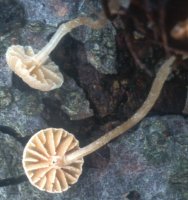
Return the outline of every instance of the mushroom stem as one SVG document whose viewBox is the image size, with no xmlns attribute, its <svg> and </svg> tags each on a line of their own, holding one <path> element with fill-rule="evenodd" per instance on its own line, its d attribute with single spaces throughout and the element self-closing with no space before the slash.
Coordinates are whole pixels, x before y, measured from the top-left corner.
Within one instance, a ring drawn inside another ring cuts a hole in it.
<svg viewBox="0 0 188 200">
<path fill-rule="evenodd" d="M 109 142 L 113 139 L 124 133 L 126 131 L 131 128 L 143 119 L 148 113 L 151 109 L 155 103 L 160 94 L 160 93 L 165 81 L 170 73 L 171 69 L 170 66 L 174 63 L 175 59 L 174 55 L 167 60 L 165 62 L 160 68 L 154 80 L 148 96 L 147 98 L 142 105 L 137 111 L 134 115 L 125 122 L 119 126 L 110 131 L 95 141 L 84 147 L 74 152 L 70 153 L 66 155 L 65 160 L 66 164 L 68 164 L 93 152 L 100 148 Z"/>
<path fill-rule="evenodd" d="M 94 21 L 92 19 L 85 17 L 78 17 L 78 18 L 63 24 L 59 26 L 59 27 L 56 32 L 52 37 L 45 47 L 44 47 L 34 56 L 34 60 L 37 62 L 38 66 L 40 66 L 48 59 L 49 55 L 57 45 L 63 36 L 65 35 L 73 29 L 77 27 L 82 25 L 86 25 L 91 28 L 95 29 L 99 29 L 103 27 L 105 24 L 107 20 L 105 17 L 101 17 L 101 19 Z"/>
</svg>

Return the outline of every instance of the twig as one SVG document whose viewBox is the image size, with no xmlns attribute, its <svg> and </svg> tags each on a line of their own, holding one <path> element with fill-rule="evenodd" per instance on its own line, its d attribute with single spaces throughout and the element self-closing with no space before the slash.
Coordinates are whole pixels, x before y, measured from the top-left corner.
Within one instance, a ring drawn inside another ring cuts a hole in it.
<svg viewBox="0 0 188 200">
<path fill-rule="evenodd" d="M 143 70 L 151 77 L 153 76 L 152 72 L 143 64 L 136 53 L 133 49 L 132 45 L 128 37 L 125 35 L 124 37 L 128 48 L 131 54 L 134 59 L 135 63 Z"/>
</svg>

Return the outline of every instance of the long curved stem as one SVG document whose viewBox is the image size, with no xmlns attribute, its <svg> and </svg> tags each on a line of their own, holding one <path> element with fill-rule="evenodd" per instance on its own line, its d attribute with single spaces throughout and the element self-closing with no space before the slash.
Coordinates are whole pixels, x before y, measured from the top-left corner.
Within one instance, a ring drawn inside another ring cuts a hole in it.
<svg viewBox="0 0 188 200">
<path fill-rule="evenodd" d="M 38 64 L 40 66 L 47 60 L 49 55 L 57 45 L 64 35 L 65 35 L 73 29 L 79 26 L 84 25 L 94 29 L 98 29 L 102 28 L 105 24 L 107 20 L 104 17 L 98 20 L 94 21 L 92 19 L 85 17 L 78 17 L 78 18 L 63 24 L 59 26 L 59 27 L 56 32 L 51 39 L 46 45 L 46 46 L 41 49 L 34 57 L 35 60 Z"/>
<path fill-rule="evenodd" d="M 147 98 L 142 105 L 137 111 L 134 115 L 125 122 L 119 126 L 105 134 L 105 135 L 101 137 L 95 141 L 84 147 L 76 151 L 69 154 L 65 157 L 65 161 L 67 165 L 68 164 L 93 152 L 100 148 L 109 142 L 113 139 L 124 133 L 126 131 L 131 128 L 139 122 L 146 116 L 153 106 L 159 96 L 164 83 L 170 73 L 170 67 L 174 62 L 176 57 L 172 56 L 161 66 L 153 82 L 151 89 Z"/>
</svg>

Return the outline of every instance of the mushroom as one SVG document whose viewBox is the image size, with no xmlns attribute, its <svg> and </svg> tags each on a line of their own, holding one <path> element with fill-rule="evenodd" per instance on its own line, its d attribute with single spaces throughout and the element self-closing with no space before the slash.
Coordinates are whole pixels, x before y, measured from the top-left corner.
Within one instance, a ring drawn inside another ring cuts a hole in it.
<svg viewBox="0 0 188 200">
<path fill-rule="evenodd" d="M 106 18 L 102 18 L 96 21 L 92 21 L 91 19 L 84 17 L 78 17 L 78 18 L 63 24 L 59 26 L 56 32 L 51 39 L 48 44 L 39 51 L 35 53 L 31 46 L 27 46 L 13 45 L 9 47 L 6 53 L 6 60 L 11 69 L 26 83 L 33 88 L 43 91 L 49 91 L 58 88 L 62 85 L 64 80 L 63 76 L 60 72 L 58 66 L 54 62 L 50 60 L 49 56 L 50 54 L 59 42 L 63 36 L 69 32 L 73 29 L 81 25 L 86 25 L 94 29 L 98 29 L 104 26 L 106 22 Z"/>
<path fill-rule="evenodd" d="M 183 40 L 188 38 L 188 19 L 185 20 L 178 23 L 173 27 L 171 31 L 171 35 L 174 39 L 179 40 Z"/>
<path fill-rule="evenodd" d="M 95 151 L 103 146 L 126 131 L 131 128 L 144 118 L 151 109 L 156 101 L 159 95 L 164 83 L 168 76 L 170 72 L 170 66 L 175 62 L 175 57 L 172 56 L 162 65 L 157 74 L 155 78 L 148 96 L 141 107 L 137 111 L 134 115 L 121 125 L 110 131 L 95 141 L 86 146 L 82 148 L 78 148 L 78 142 L 72 134 L 68 133 L 62 129 L 48 129 L 40 131 L 33 136 L 29 141 L 25 148 L 23 155 L 23 165 L 27 175 L 31 183 L 35 186 L 48 192 L 62 192 L 68 189 L 69 185 L 76 183 L 82 171 L 83 157 Z M 70 182 L 69 176 L 73 177 Z"/>
<path fill-rule="evenodd" d="M 23 154 L 23 166 L 26 174 L 32 184 L 40 190 L 44 190 L 51 193 L 59 193 L 65 191 L 69 188 L 69 185 L 74 184 L 78 179 L 82 171 L 83 158 L 78 159 L 70 164 L 65 165 L 64 158 L 67 153 L 73 152 L 79 149 L 79 143 L 73 135 L 63 129 L 59 128 L 60 129 L 52 128 L 48 128 L 38 132 L 34 135 L 30 139 L 25 148 Z"/>
</svg>

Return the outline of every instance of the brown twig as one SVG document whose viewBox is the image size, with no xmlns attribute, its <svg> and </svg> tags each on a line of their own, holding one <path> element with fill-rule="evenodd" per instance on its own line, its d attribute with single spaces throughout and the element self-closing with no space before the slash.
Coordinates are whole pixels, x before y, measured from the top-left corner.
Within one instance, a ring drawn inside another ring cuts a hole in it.
<svg viewBox="0 0 188 200">
<path fill-rule="evenodd" d="M 167 55 L 169 55 L 168 46 L 168 41 L 165 29 L 165 14 L 164 5 L 161 5 L 159 10 L 159 14 L 160 18 L 159 16 L 159 21 L 161 32 L 161 34 L 163 46 Z"/>
<path fill-rule="evenodd" d="M 130 43 L 130 39 L 126 36 L 126 33 L 124 37 L 128 48 L 132 56 L 133 57 L 136 64 L 137 65 L 141 68 L 140 69 L 144 70 L 151 78 L 153 76 L 152 72 L 143 64 L 134 50 L 131 41 Z"/>
</svg>

